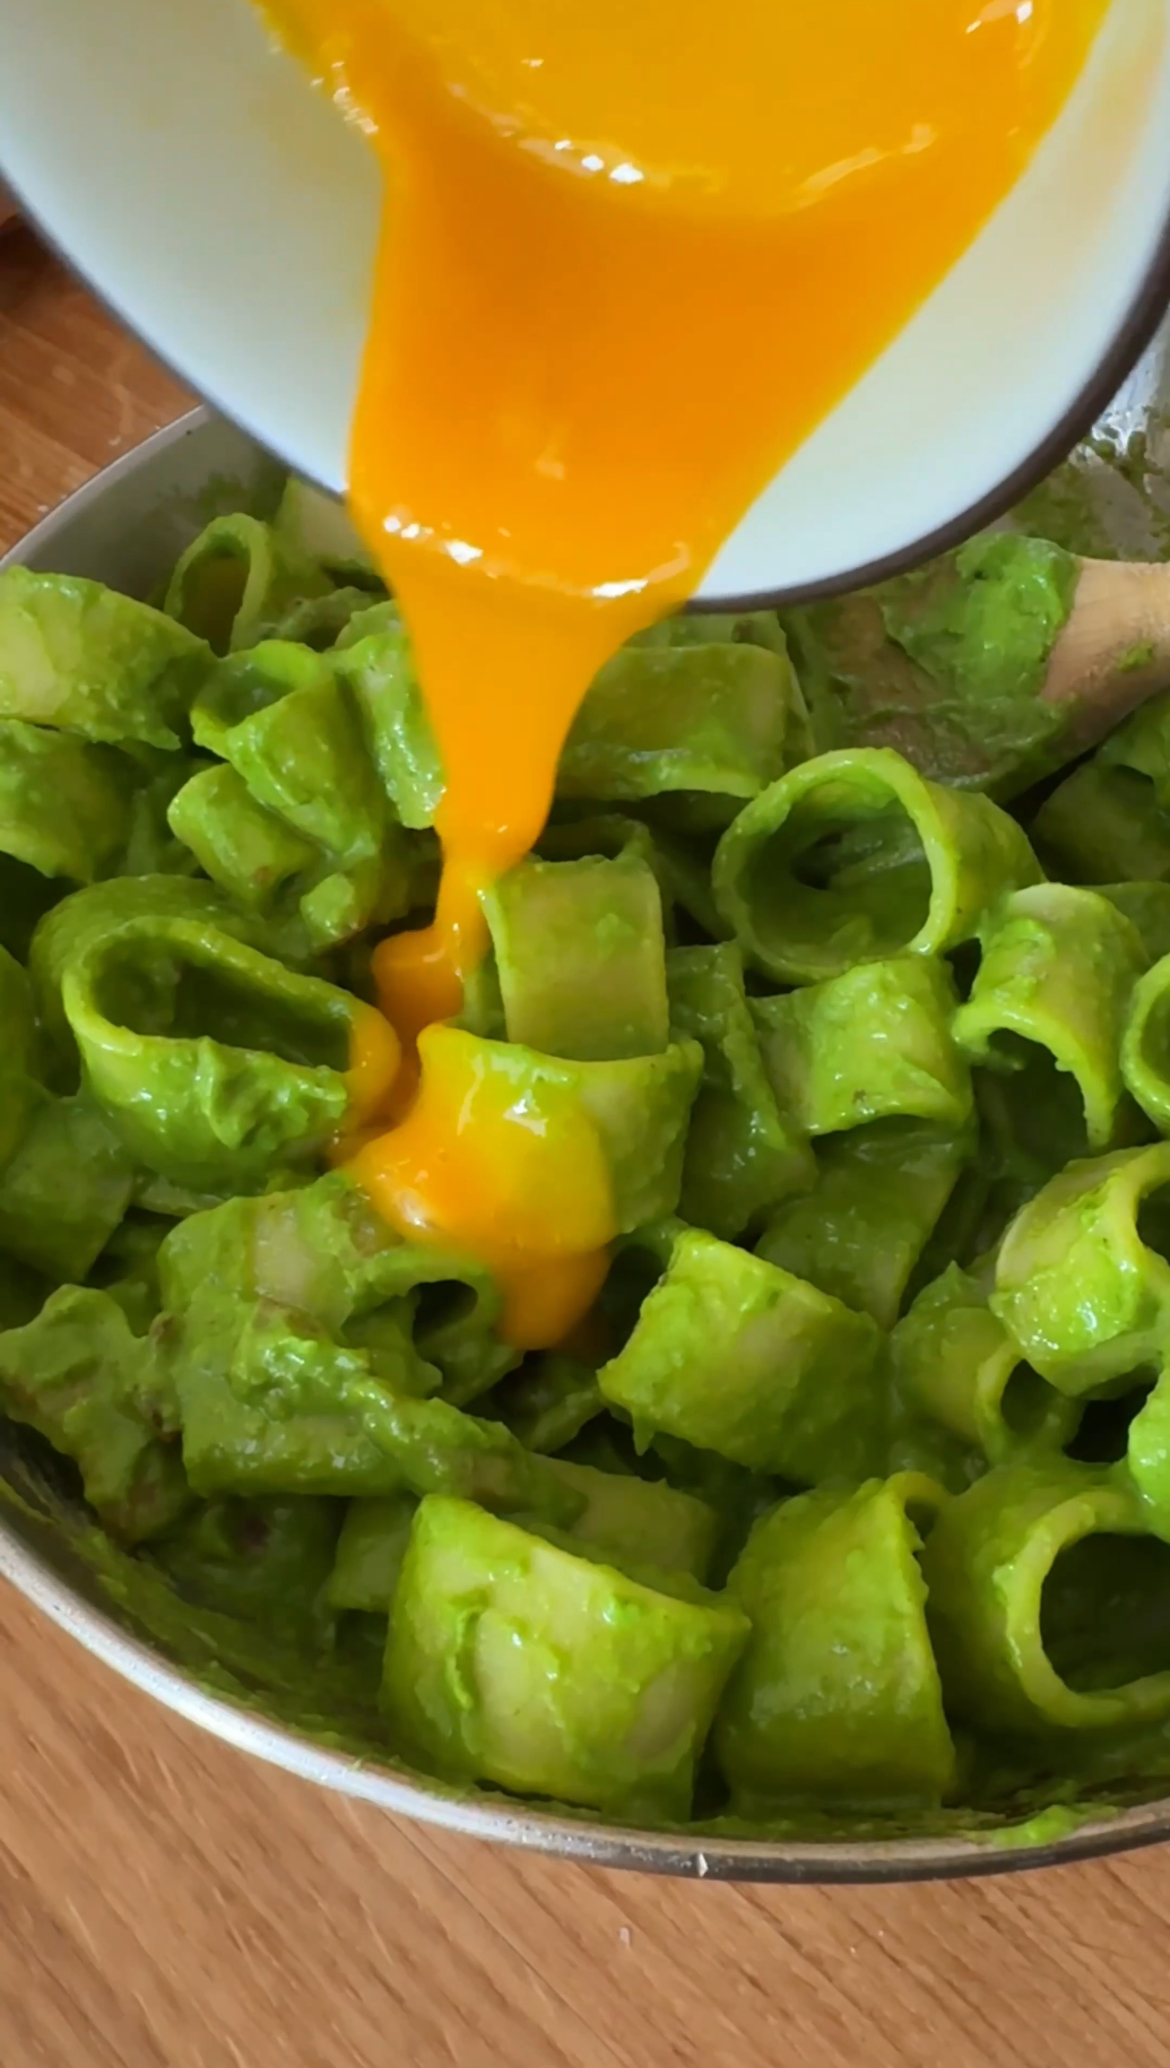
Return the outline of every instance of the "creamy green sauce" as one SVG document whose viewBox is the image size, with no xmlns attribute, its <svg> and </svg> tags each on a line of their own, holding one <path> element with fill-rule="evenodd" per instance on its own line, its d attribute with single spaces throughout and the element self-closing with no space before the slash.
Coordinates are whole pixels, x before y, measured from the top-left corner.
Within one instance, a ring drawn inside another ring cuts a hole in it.
<svg viewBox="0 0 1170 2068">
<path fill-rule="evenodd" d="M 83 1510 L 35 1468 L 21 1472 L 23 1495 L 10 1482 L 0 1483 L 0 1506 L 9 1511 L 16 1527 L 32 1525 L 85 1567 L 100 1602 L 128 1632 L 149 1642 L 209 1696 L 232 1703 L 331 1752 L 380 1766 L 427 1789 L 496 1808 L 515 1808 L 515 1801 L 497 1791 L 473 1786 L 453 1789 L 395 1756 L 378 1709 L 377 1690 L 381 1661 L 381 1638 L 369 1627 L 351 1630 L 345 1656 L 271 1635 L 272 1614 L 281 1604 L 257 1596 L 247 1619 L 210 1608 L 181 1593 L 149 1554 L 129 1555 L 85 1519 Z M 724 1815 L 659 1826 L 698 1838 L 836 1845 L 906 1841 L 957 1841 L 1011 1851 L 1044 1848 L 1143 1799 L 1131 1784 L 1112 1799 L 1106 1790 L 1081 1803 L 1067 1798 L 1077 1783 L 1066 1780 L 1003 1786 L 1004 1803 L 981 1808 L 826 1811 L 806 1804 L 757 1820 Z M 592 1813 L 551 1799 L 535 1806 L 563 1819 L 580 1820 Z"/>
<path fill-rule="evenodd" d="M 791 632 L 809 693 L 818 745 L 891 745 L 943 781 L 1011 796 L 1058 764 L 1069 717 L 1041 697 L 1051 650 L 1070 613 L 1077 577 L 1076 558 L 1050 541 L 1003 533 L 977 537 L 951 555 L 865 593 L 791 612 Z"/>
<path fill-rule="evenodd" d="M 44 742 L 43 713 L 24 709 L 8 607 L 59 694 L 92 874 L 111 881 L 37 932 L 32 984 L 44 1045 L 1 1085 L 0 1390 L 23 1435 L 1 1499 L 21 1530 L 200 1687 L 329 1748 L 467 1798 L 706 1836 L 832 1843 L 928 1838 L 1031 1851 L 1160 1792 L 1170 1769 L 1170 1617 L 1161 1611 L 1159 1409 L 1123 1383 L 1160 1356 L 1158 1199 L 1141 1222 L 1148 1264 L 1109 1278 L 1123 1186 L 1031 1210 L 1079 1157 L 1152 1142 L 1170 1041 L 1119 1075 L 1134 978 L 1168 938 L 1159 882 L 1082 863 L 1114 900 L 1044 887 L 1025 833 L 985 795 L 1016 796 L 1063 761 L 1063 720 L 1039 695 L 1071 603 L 1086 529 L 991 536 L 866 596 L 789 614 L 795 673 L 776 618 L 682 620 L 616 658 L 573 730 L 547 862 L 493 905 L 494 962 L 464 1016 L 470 1036 L 503 1040 L 526 1013 L 549 1054 L 590 1058 L 617 1192 L 642 1199 L 641 1262 L 619 1258 L 600 1308 L 608 1363 L 552 1356 L 517 1372 L 478 1315 L 492 1299 L 472 1269 L 437 1308 L 419 1272 L 369 1278 L 387 1242 L 330 1180 L 310 1184 L 339 1069 L 302 968 L 361 991 L 362 941 L 433 895 L 435 759 L 397 616 L 308 566 L 298 499 L 273 527 L 228 519 L 216 488 L 212 548 L 251 553 L 249 640 L 278 630 L 281 643 L 229 659 L 196 695 L 194 738 L 219 775 L 186 760 L 184 704 L 208 657 L 189 629 L 113 597 L 91 599 L 122 659 L 105 673 L 54 617 L 63 596 L 25 586 L 0 596 L 0 719 Z M 1064 1564 L 1027 1641 L 1066 1676 L 1063 1696 L 1039 1695 L 997 1624 L 1000 1599 L 1022 1602 L 1034 1525 L 1076 1494 L 1123 1555 Z M 0 858 L 13 893 L 2 939 L 21 963 L 49 899 L 21 849 Z M 1149 728 L 1093 765 L 1095 785 L 1139 779 L 1160 816 L 1165 741 Z M 676 1097 L 634 1099 L 631 1073 L 686 1044 L 691 1070 Z M 360 1610 L 345 1607 L 337 1545 L 359 1504 L 367 1515 Z M 1085 813 L 1059 790 L 1044 807 L 1076 881 Z M 233 977 L 178 952 L 200 926 L 237 951 Z M 280 1119 L 279 1154 L 232 1141 L 239 1114 Z M 168 598 L 219 596 L 195 543 Z M 3 965 L 0 1018 L 31 1029 L 16 962 Z M 1008 1327 L 1030 1360 L 1026 1414 L 1002 1364 Z M 804 785 L 809 748 L 845 753 L 820 792 Z M 127 915 L 156 929 L 132 970 L 118 941 Z M 88 1306 L 42 1307 L 53 1281 L 85 1281 Z M 200 1070 L 168 1064 L 166 1042 L 202 1044 Z M 84 947 L 85 974 L 62 1005 L 62 976 Z M 408 1510 L 429 1495 L 430 1552 Z M 525 1446 L 566 1446 L 569 1470 Z M 272 1177 L 272 1204 L 240 1198 Z M 326 816 L 313 782 L 332 769 Z"/>
</svg>

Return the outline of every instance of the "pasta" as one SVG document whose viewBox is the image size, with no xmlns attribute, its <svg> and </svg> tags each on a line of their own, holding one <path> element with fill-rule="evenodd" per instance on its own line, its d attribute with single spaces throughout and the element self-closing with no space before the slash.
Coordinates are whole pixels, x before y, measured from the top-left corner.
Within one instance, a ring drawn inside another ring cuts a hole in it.
<svg viewBox="0 0 1170 2068">
<path fill-rule="evenodd" d="M 836 1469 L 861 1477 L 876 1456 L 876 1389 L 873 1384 L 879 1337 L 871 1322 L 804 1280 L 700 1231 L 687 1229 L 676 1236 L 662 1281 L 646 1297 L 628 1343 L 597 1375 L 602 1396 L 631 1416 L 636 1442 L 646 1446 L 661 1429 L 736 1462 L 794 1480 L 815 1482 Z"/>
<path fill-rule="evenodd" d="M 742 953 L 731 943 L 669 950 L 667 957 L 669 1008 L 675 1028 L 701 1043 L 704 1056 L 703 1077 L 690 1114 L 679 1204 L 681 1217 L 729 1240 L 749 1229 L 779 1198 L 811 1188 L 816 1169 L 799 1113 L 782 1107 L 771 1087 L 745 988 Z"/>
<path fill-rule="evenodd" d="M 783 1502 L 757 1523 L 729 1580 L 728 1593 L 748 1612 L 754 1641 L 729 1685 L 716 1730 L 719 1752 L 738 1810 L 749 1816 L 778 1799 L 822 1796 L 843 1802 L 940 1800 L 952 1785 L 956 1761 L 924 1612 L 926 1591 L 915 1553 L 920 1544 L 910 1510 L 929 1528 L 945 1498 L 928 1478 L 905 1474 L 851 1489 L 821 1489 Z"/>
<path fill-rule="evenodd" d="M 434 905 L 443 774 L 398 608 L 293 484 L 276 519 L 221 517 L 188 548 L 157 609 L 74 579 L 11 570 L 0 585 L 0 1409 L 72 1470 L 122 1605 L 200 1663 L 309 1718 L 450 1787 L 484 1786 L 627 1822 L 778 1824 L 821 1815 L 908 1830 L 938 1816 L 1004 1817 L 1096 1784 L 1154 1787 L 1170 1757 L 1170 699 L 1137 715 L 1070 773 L 1035 701 L 1036 668 L 1067 613 L 1067 557 L 1037 541 L 1001 541 L 862 597 L 791 614 L 685 615 L 636 638 L 600 672 L 563 749 L 555 804 L 536 851 L 483 895 L 489 947 L 454 1017 L 400 1040 L 373 1001 L 372 951 Z M 576 1236 L 534 1269 L 477 1222 L 442 1240 L 386 1187 L 383 1140 L 420 1071 L 566 1151 L 532 1214 Z M 541 1278 L 565 1267 L 589 1287 L 583 1319 L 550 1334 Z M 996 666 L 987 628 L 1017 612 L 1020 643 Z"/>
<path fill-rule="evenodd" d="M 1073 1163 L 1023 1208 L 1007 1230 L 999 1251 L 992 1305 L 1034 1368 L 1062 1391 L 1079 1395 L 1145 1367 L 1157 1353 L 1170 1307 L 1170 1266 L 1161 1252 L 1158 1227 L 1145 1224 L 1151 1240 L 1143 1240 L 1143 1217 L 1156 1211 L 1159 1193 L 1170 1183 L 1170 1143 Z"/>
<path fill-rule="evenodd" d="M 912 1457 L 916 1449 L 951 1490 L 959 1492 L 986 1469 L 1031 1450 L 1060 1451 L 1075 1437 L 1081 1421 L 1079 1404 L 1040 1379 L 1021 1356 L 1020 1347 L 991 1309 L 987 1280 L 953 1264 L 924 1288 L 891 1333 L 889 1343 L 893 1422 Z"/>
<path fill-rule="evenodd" d="M 943 1509 L 923 1551 L 931 1630 L 942 1675 L 956 1714 L 974 1724 L 1041 1736 L 1050 1731 L 1108 1730 L 1129 1723 L 1160 1721 L 1170 1713 L 1170 1670 L 1145 1671 L 1146 1660 L 1124 1657 L 1133 1626 L 1102 1615 L 1090 1627 L 1076 1611 L 1075 1591 L 1098 1588 L 1107 1599 L 1116 1594 L 1114 1617 L 1137 1582 L 1139 1595 L 1159 1588 L 1160 1570 L 1140 1507 L 1126 1487 L 1102 1472 L 1056 1460 L 1000 1466 Z M 1047 1585 L 1063 1559 L 1063 1597 Z M 1097 1549 L 1098 1559 L 1077 1558 L 1069 1569 L 1070 1555 Z"/>
<path fill-rule="evenodd" d="M 961 1128 L 972 1112 L 970 1075 L 950 1031 L 958 1000 L 947 965 L 918 954 L 859 964 L 839 976 L 778 997 L 753 1000 L 752 1007 L 766 1071 L 781 1109 L 794 1115 L 809 1136 L 834 1135 L 871 1121 L 897 1116 L 915 1117 Z"/>
<path fill-rule="evenodd" d="M 412 1530 L 398 1585 L 386 1666 L 387 1713 L 403 1742 L 436 1771 L 458 1778 L 482 1777 L 636 1818 L 686 1815 L 691 1800 L 695 1767 L 723 1686 L 750 1633 L 748 1618 L 730 1599 L 709 1594 L 681 1574 L 657 1575 L 649 1587 L 615 1565 L 586 1556 L 464 1503 L 427 1502 Z M 444 1665 L 451 1637 L 433 1627 L 437 1616 L 455 1633 L 473 1616 L 477 1699 L 469 1706 Z"/>
<path fill-rule="evenodd" d="M 37 939 L 34 967 L 45 1023 L 56 1026 L 100 1107 L 117 1122 L 125 1147 L 138 1162 L 174 1182 L 208 1190 L 258 1182 L 284 1162 L 321 1147 L 349 1116 L 359 1124 L 384 1091 L 397 1061 L 396 1043 L 372 1008 L 319 978 L 292 970 L 217 924 L 222 904 L 189 879 L 143 877 L 79 892 L 56 908 Z M 349 1060 L 367 1026 L 383 1057 L 372 1084 L 355 1093 Z"/>
<path fill-rule="evenodd" d="M 810 1192 L 779 1204 L 755 1245 L 759 1255 L 867 1314 L 887 1329 L 893 1324 L 913 1272 L 971 1154 L 974 1138 L 932 1124 L 884 1121 L 826 1138 L 818 1154 L 816 1183 Z"/>
<path fill-rule="evenodd" d="M 1136 931 L 1112 903 L 1090 891 L 1044 883 L 1011 894 L 991 916 L 983 933 L 981 961 L 969 1000 L 952 1017 L 954 1040 L 974 1060 L 1005 1071 L 1027 1067 L 1031 1060 L 1051 1057 L 1057 1075 L 1069 1077 L 1083 1112 L 1084 1149 L 1090 1153 L 1112 1147 L 1124 1122 L 1120 1056 L 1122 1029 L 1147 957 Z"/>
<path fill-rule="evenodd" d="M 849 749 L 805 760 L 739 814 L 722 839 L 712 869 L 717 907 L 755 967 L 778 982 L 805 984 L 840 973 L 851 965 L 899 953 L 940 954 L 972 938 L 979 921 L 1000 894 L 1040 876 L 1035 857 L 1015 821 L 984 796 L 945 789 L 920 776 L 902 757 L 888 749 Z"/>
</svg>

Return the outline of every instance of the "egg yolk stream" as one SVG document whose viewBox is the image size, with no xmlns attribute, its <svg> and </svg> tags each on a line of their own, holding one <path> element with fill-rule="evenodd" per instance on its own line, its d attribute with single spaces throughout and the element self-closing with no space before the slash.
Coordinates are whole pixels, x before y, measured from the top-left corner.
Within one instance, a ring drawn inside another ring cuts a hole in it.
<svg viewBox="0 0 1170 2068">
<path fill-rule="evenodd" d="M 434 926 L 423 931 L 389 937 L 375 953 L 374 972 L 383 1009 L 408 1039 L 432 1021 L 449 1017 L 460 1009 L 463 977 L 481 960 L 487 937 L 478 893 L 523 857 L 538 839 L 550 809 L 556 763 L 572 716 L 593 675 L 615 648 L 610 607 L 551 590 L 525 594 L 469 569 L 450 594 L 451 562 L 438 558 L 414 565 L 408 554 L 397 589 L 414 631 L 416 663 L 423 683 L 447 685 L 443 697 L 429 698 L 447 783 L 436 821 L 445 856 Z M 571 684 L 574 695 L 549 693 L 549 685 Z M 626 608 L 632 631 L 640 615 Z"/>
<path fill-rule="evenodd" d="M 321 0 L 268 0 L 278 29 L 368 133 L 386 168 L 386 215 L 350 463 L 350 506 L 403 606 L 446 775 L 438 823 L 445 867 L 434 926 L 383 943 L 374 970 L 383 1008 L 407 1043 L 453 1012 L 486 940 L 478 892 L 528 851 L 545 821 L 562 741 L 595 670 L 626 639 L 683 600 L 756 494 L 901 328 L 1006 195 L 1068 96 L 1106 9 L 1106 0 L 861 0 L 727 0 L 718 8 L 655 0 Z M 420 1089 L 406 1120 L 364 1150 L 353 1167 L 394 1224 L 463 1244 L 511 1275 L 565 1262 L 563 1215 L 575 1182 L 567 1125 L 543 1130 L 430 1082 L 436 1050 L 422 1033 Z M 598 1250 L 612 1231 L 589 1221 Z M 573 1302 L 552 1300 L 559 1327 Z"/>
</svg>

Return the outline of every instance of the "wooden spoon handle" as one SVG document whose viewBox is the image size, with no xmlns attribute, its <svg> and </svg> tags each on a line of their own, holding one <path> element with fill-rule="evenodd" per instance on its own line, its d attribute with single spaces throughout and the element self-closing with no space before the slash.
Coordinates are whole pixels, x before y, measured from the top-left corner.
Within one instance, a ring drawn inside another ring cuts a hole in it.
<svg viewBox="0 0 1170 2068">
<path fill-rule="evenodd" d="M 1069 709 L 1074 739 L 1082 746 L 1091 745 L 1135 707 L 1170 686 L 1170 565 L 1089 560 L 1083 560 L 1072 611 L 1053 647 L 1042 694 L 1047 702 Z"/>
</svg>

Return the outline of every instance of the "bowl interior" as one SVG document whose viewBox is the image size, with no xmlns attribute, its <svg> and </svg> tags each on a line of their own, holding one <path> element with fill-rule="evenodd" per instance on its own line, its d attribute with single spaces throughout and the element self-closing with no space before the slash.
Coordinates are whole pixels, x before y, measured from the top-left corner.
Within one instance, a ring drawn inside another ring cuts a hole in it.
<svg viewBox="0 0 1170 2068">
<path fill-rule="evenodd" d="M 140 0 L 0 0 L 0 161 L 60 248 L 167 360 L 236 422 L 306 475 L 334 488 L 342 483 L 379 210 L 377 168 L 361 140 L 266 42 L 258 14 L 243 0 L 205 0 L 195 9 Z M 841 585 L 986 521 L 1067 450 L 1127 371 L 1170 293 L 1170 7 L 1165 0 L 1114 0 L 1085 77 L 1026 174 L 974 245 L 888 350 L 761 495 L 716 559 L 699 593 L 709 604 Z"/>
</svg>

